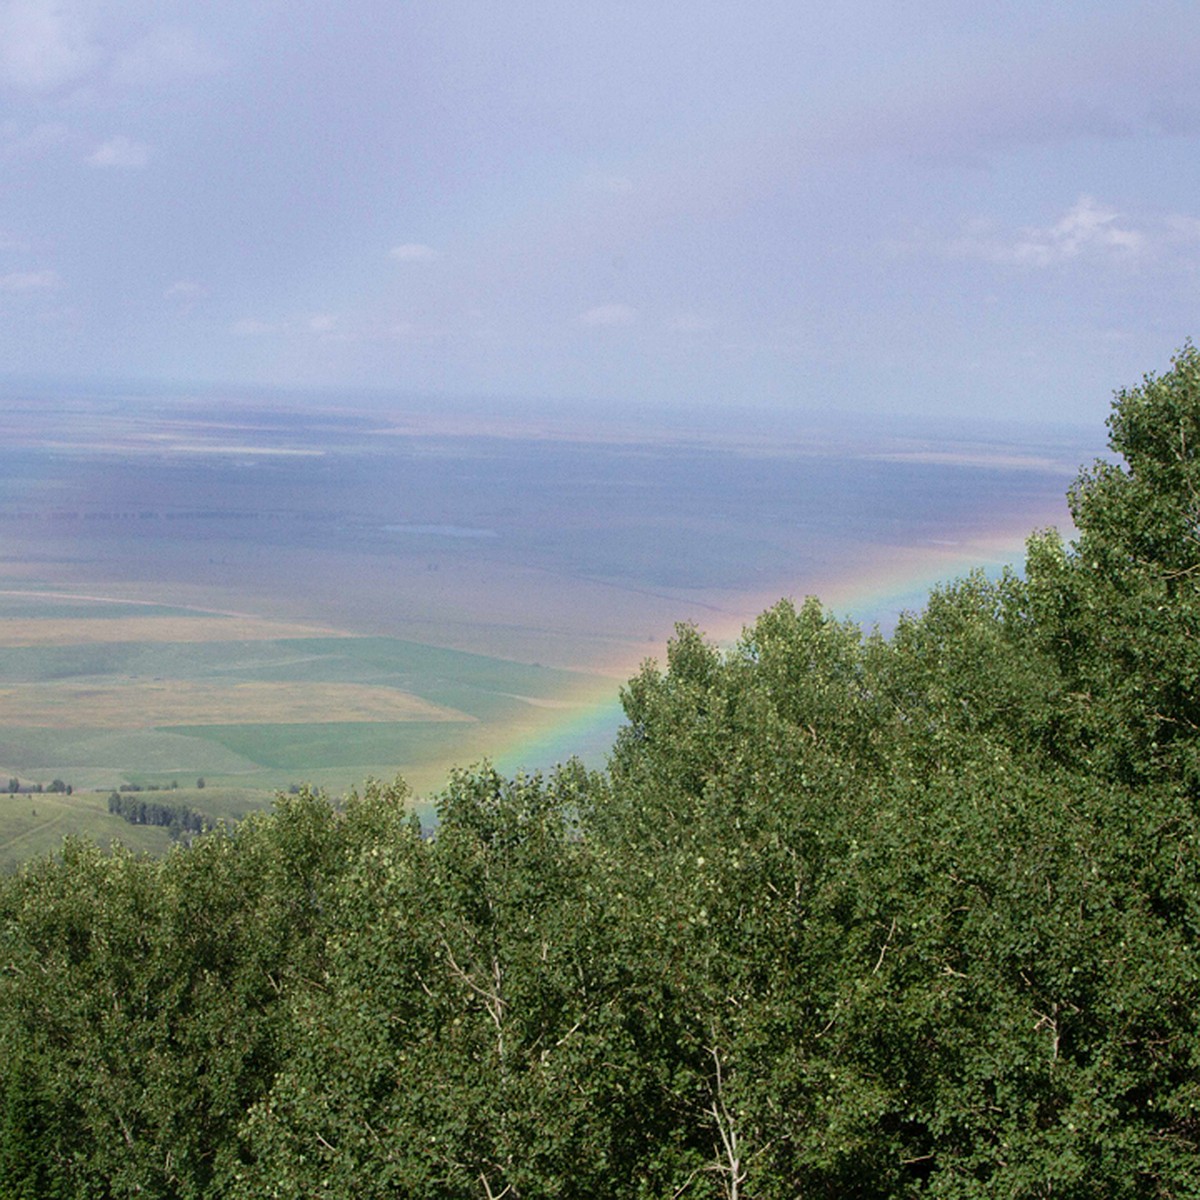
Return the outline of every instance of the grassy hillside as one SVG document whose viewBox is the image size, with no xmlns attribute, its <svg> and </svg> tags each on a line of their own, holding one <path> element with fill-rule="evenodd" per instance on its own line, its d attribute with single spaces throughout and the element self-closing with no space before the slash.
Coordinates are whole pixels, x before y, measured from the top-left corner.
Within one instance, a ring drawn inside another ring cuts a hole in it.
<svg viewBox="0 0 1200 1200">
<path fill-rule="evenodd" d="M 19 863 L 32 857 L 57 851 L 66 835 L 80 835 L 105 846 L 117 841 L 134 850 L 159 854 L 165 852 L 170 843 L 165 829 L 131 825 L 107 812 L 107 796 L 94 793 L 13 795 L 0 792 L 0 871 L 10 870 Z"/>
</svg>

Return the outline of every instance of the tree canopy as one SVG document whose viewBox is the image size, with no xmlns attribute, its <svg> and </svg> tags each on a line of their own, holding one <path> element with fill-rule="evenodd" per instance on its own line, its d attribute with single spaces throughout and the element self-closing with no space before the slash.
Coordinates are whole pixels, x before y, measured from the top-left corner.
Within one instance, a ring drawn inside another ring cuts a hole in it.
<svg viewBox="0 0 1200 1200">
<path fill-rule="evenodd" d="M 649 661 L 622 692 L 627 720 L 601 774 L 570 763 L 548 777 L 502 778 L 487 763 L 454 775 L 439 798 L 436 837 L 410 817 L 404 785 L 374 785 L 337 803 L 308 790 L 279 798 L 274 814 L 203 833 L 157 862 L 76 842 L 0 881 L 0 1194 L 15 1197 L 598 1197 L 790 1198 L 795 1196 L 1144 1198 L 1200 1195 L 1200 819 L 1200 355 L 1187 345 L 1166 373 L 1116 395 L 1109 424 L 1114 458 L 1083 469 L 1069 495 L 1078 536 L 1033 533 L 1023 574 L 972 575 L 939 588 L 887 638 L 837 618 L 815 600 L 779 602 L 725 650 L 681 625 L 661 665 Z"/>
</svg>

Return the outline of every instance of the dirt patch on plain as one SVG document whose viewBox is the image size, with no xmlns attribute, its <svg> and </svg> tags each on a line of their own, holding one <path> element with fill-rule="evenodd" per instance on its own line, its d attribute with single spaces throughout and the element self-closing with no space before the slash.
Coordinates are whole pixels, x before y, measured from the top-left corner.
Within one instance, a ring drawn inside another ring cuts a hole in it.
<svg viewBox="0 0 1200 1200">
<path fill-rule="evenodd" d="M 27 727 L 133 729 L 180 725 L 296 724 L 323 723 L 436 721 L 441 722 L 472 722 L 476 719 L 460 711 L 430 703 L 417 696 L 394 689 L 359 684 L 251 682 L 231 684 L 170 680 L 132 680 L 120 683 L 42 683 L 0 688 L 0 723 Z"/>
<path fill-rule="evenodd" d="M 195 617 L 161 616 L 129 616 L 125 617 L 69 618 L 0 618 L 0 647 L 125 643 L 170 643 L 247 641 L 350 636 L 327 628 L 267 620 L 249 616 L 199 616 Z"/>
</svg>

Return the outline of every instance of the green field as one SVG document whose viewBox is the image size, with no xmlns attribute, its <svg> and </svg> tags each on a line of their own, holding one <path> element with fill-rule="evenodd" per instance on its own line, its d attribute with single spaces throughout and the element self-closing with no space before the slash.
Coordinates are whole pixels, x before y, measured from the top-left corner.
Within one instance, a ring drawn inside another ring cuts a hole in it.
<svg viewBox="0 0 1200 1200">
<path fill-rule="evenodd" d="M 132 824 L 108 812 L 108 792 L 10 794 L 0 792 L 0 871 L 9 871 L 31 857 L 56 851 L 66 835 L 84 836 L 105 847 L 117 841 L 136 851 L 157 854 L 165 853 L 172 843 L 165 828 Z M 235 821 L 254 811 L 271 807 L 275 792 L 257 789 L 210 787 L 170 787 L 162 790 L 146 790 L 138 793 L 139 798 L 189 807 L 215 821 Z"/>
<path fill-rule="evenodd" d="M 71 795 L 29 794 L 11 795 L 0 792 L 0 870 L 8 871 L 27 858 L 57 850 L 66 835 L 82 835 L 105 845 L 117 840 L 134 849 L 158 854 L 166 851 L 170 844 L 166 830 L 147 826 L 133 826 L 107 812 L 107 795 L 88 793 Z"/>
<path fill-rule="evenodd" d="M 0 867 L 57 846 L 68 832 L 160 853 L 168 844 L 164 830 L 133 826 L 107 813 L 107 793 L 123 784 L 169 788 L 169 803 L 183 803 L 215 819 L 267 806 L 276 792 L 304 782 L 339 794 L 369 778 L 405 777 L 418 793 L 428 794 L 441 785 L 451 767 L 491 756 L 542 728 L 563 709 L 563 697 L 595 690 L 599 682 L 581 673 L 521 663 L 389 637 L 273 636 L 270 623 L 231 619 L 230 627 L 253 636 L 217 641 L 219 615 L 161 606 L 26 596 L 0 596 L 0 778 L 35 787 L 59 778 L 72 786 L 74 795 L 0 795 Z M 120 621 L 122 631 L 146 630 L 147 640 L 107 640 Z M 201 632 L 201 640 L 186 640 L 190 628 Z"/>
</svg>

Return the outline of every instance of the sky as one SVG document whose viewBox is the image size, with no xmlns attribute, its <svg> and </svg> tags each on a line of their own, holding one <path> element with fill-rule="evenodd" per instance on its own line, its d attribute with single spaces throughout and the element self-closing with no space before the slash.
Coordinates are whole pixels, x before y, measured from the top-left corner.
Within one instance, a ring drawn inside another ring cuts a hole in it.
<svg viewBox="0 0 1200 1200">
<path fill-rule="evenodd" d="M 54 385 L 356 389 L 431 397 L 534 397 L 552 402 L 1052 419 L 1095 425 L 1107 414 L 1113 390 L 1168 367 L 1171 354 L 1200 328 L 1200 26 L 1193 3 L 845 0 L 834 5 L 696 0 L 338 0 L 0 0 L 0 382 Z"/>
</svg>

